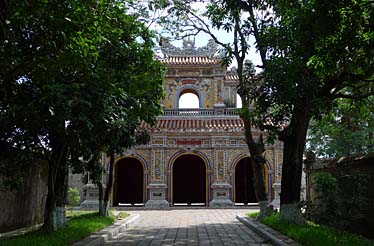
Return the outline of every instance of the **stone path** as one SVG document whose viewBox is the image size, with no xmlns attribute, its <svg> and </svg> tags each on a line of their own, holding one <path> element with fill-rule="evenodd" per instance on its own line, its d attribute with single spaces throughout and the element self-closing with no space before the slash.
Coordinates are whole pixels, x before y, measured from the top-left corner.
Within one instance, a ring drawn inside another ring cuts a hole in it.
<svg viewBox="0 0 374 246">
<path fill-rule="evenodd" d="M 239 245 L 268 246 L 273 244 L 267 242 L 254 232 L 249 229 L 234 217 L 238 214 L 244 214 L 250 211 L 247 209 L 176 209 L 174 210 L 139 210 L 131 211 L 131 213 L 136 213 L 140 215 L 139 220 L 124 232 L 120 234 L 115 238 L 107 242 L 107 245 L 111 245 L 115 246 L 124 245 L 154 246 L 161 245 L 210 245 L 214 246 L 227 245 Z"/>
</svg>

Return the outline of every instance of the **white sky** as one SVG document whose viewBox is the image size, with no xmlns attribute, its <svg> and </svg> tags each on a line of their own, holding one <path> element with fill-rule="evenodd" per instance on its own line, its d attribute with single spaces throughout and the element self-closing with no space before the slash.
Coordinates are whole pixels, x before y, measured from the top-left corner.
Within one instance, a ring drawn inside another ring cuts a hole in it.
<svg viewBox="0 0 374 246">
<path fill-rule="evenodd" d="M 185 93 L 180 97 L 179 102 L 179 108 L 183 109 L 186 108 L 199 108 L 199 97 L 192 93 Z"/>
<path fill-rule="evenodd" d="M 199 108 L 199 99 L 195 94 L 191 93 L 185 93 L 180 97 L 179 102 L 179 108 L 183 109 L 188 108 Z M 242 106 L 242 104 L 240 96 L 237 94 L 236 98 L 237 102 L 236 108 L 241 108 Z"/>
</svg>

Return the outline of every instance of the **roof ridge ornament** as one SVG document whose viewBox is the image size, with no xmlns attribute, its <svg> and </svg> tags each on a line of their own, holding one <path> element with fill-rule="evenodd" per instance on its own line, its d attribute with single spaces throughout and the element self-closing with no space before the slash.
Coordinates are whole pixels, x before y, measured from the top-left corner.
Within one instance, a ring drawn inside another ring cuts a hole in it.
<svg viewBox="0 0 374 246">
<path fill-rule="evenodd" d="M 197 48 L 195 46 L 195 38 L 191 39 L 188 37 L 183 40 L 183 48 L 176 47 L 169 42 L 171 41 L 166 38 L 162 37 L 161 36 L 160 42 L 161 50 L 164 55 L 171 57 L 180 57 L 193 56 L 206 57 L 213 58 L 213 57 L 217 51 L 217 45 L 212 38 L 209 40 L 206 46 L 201 47 Z"/>
</svg>

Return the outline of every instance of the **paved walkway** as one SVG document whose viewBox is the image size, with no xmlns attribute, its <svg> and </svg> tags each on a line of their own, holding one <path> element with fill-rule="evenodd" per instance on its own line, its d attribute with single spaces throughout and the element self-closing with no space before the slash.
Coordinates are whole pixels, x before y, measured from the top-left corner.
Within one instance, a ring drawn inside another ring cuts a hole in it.
<svg viewBox="0 0 374 246">
<path fill-rule="evenodd" d="M 140 214 L 138 221 L 125 231 L 112 240 L 108 241 L 106 245 L 111 245 L 115 246 L 124 245 L 154 246 L 161 245 L 210 245 L 214 246 L 227 245 L 239 245 L 268 246 L 273 244 L 271 244 L 249 229 L 234 217 L 238 214 L 244 214 L 248 212 L 248 209 L 177 209 L 173 210 L 135 210 L 130 212 Z"/>
</svg>

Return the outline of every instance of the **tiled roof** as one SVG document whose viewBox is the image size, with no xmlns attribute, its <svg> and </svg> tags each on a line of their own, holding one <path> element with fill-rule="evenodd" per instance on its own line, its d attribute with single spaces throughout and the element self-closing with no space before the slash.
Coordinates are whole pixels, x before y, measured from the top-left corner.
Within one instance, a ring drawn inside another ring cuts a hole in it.
<svg viewBox="0 0 374 246">
<path fill-rule="evenodd" d="M 220 59 L 216 58 L 211 58 L 204 56 L 172 56 L 162 59 L 161 60 L 161 61 L 170 65 L 183 65 L 187 64 L 198 65 L 203 65 L 220 64 Z"/>
<path fill-rule="evenodd" d="M 165 119 L 158 119 L 156 126 L 151 127 L 147 124 L 143 123 L 141 125 L 142 128 L 146 128 L 151 131 L 165 131 L 163 130 L 171 131 L 175 130 L 180 131 L 201 131 L 205 132 L 214 131 L 230 131 L 232 132 L 243 131 L 244 124 L 242 120 L 238 117 L 239 118 L 217 119 L 179 119 L 175 118 Z"/>
</svg>

